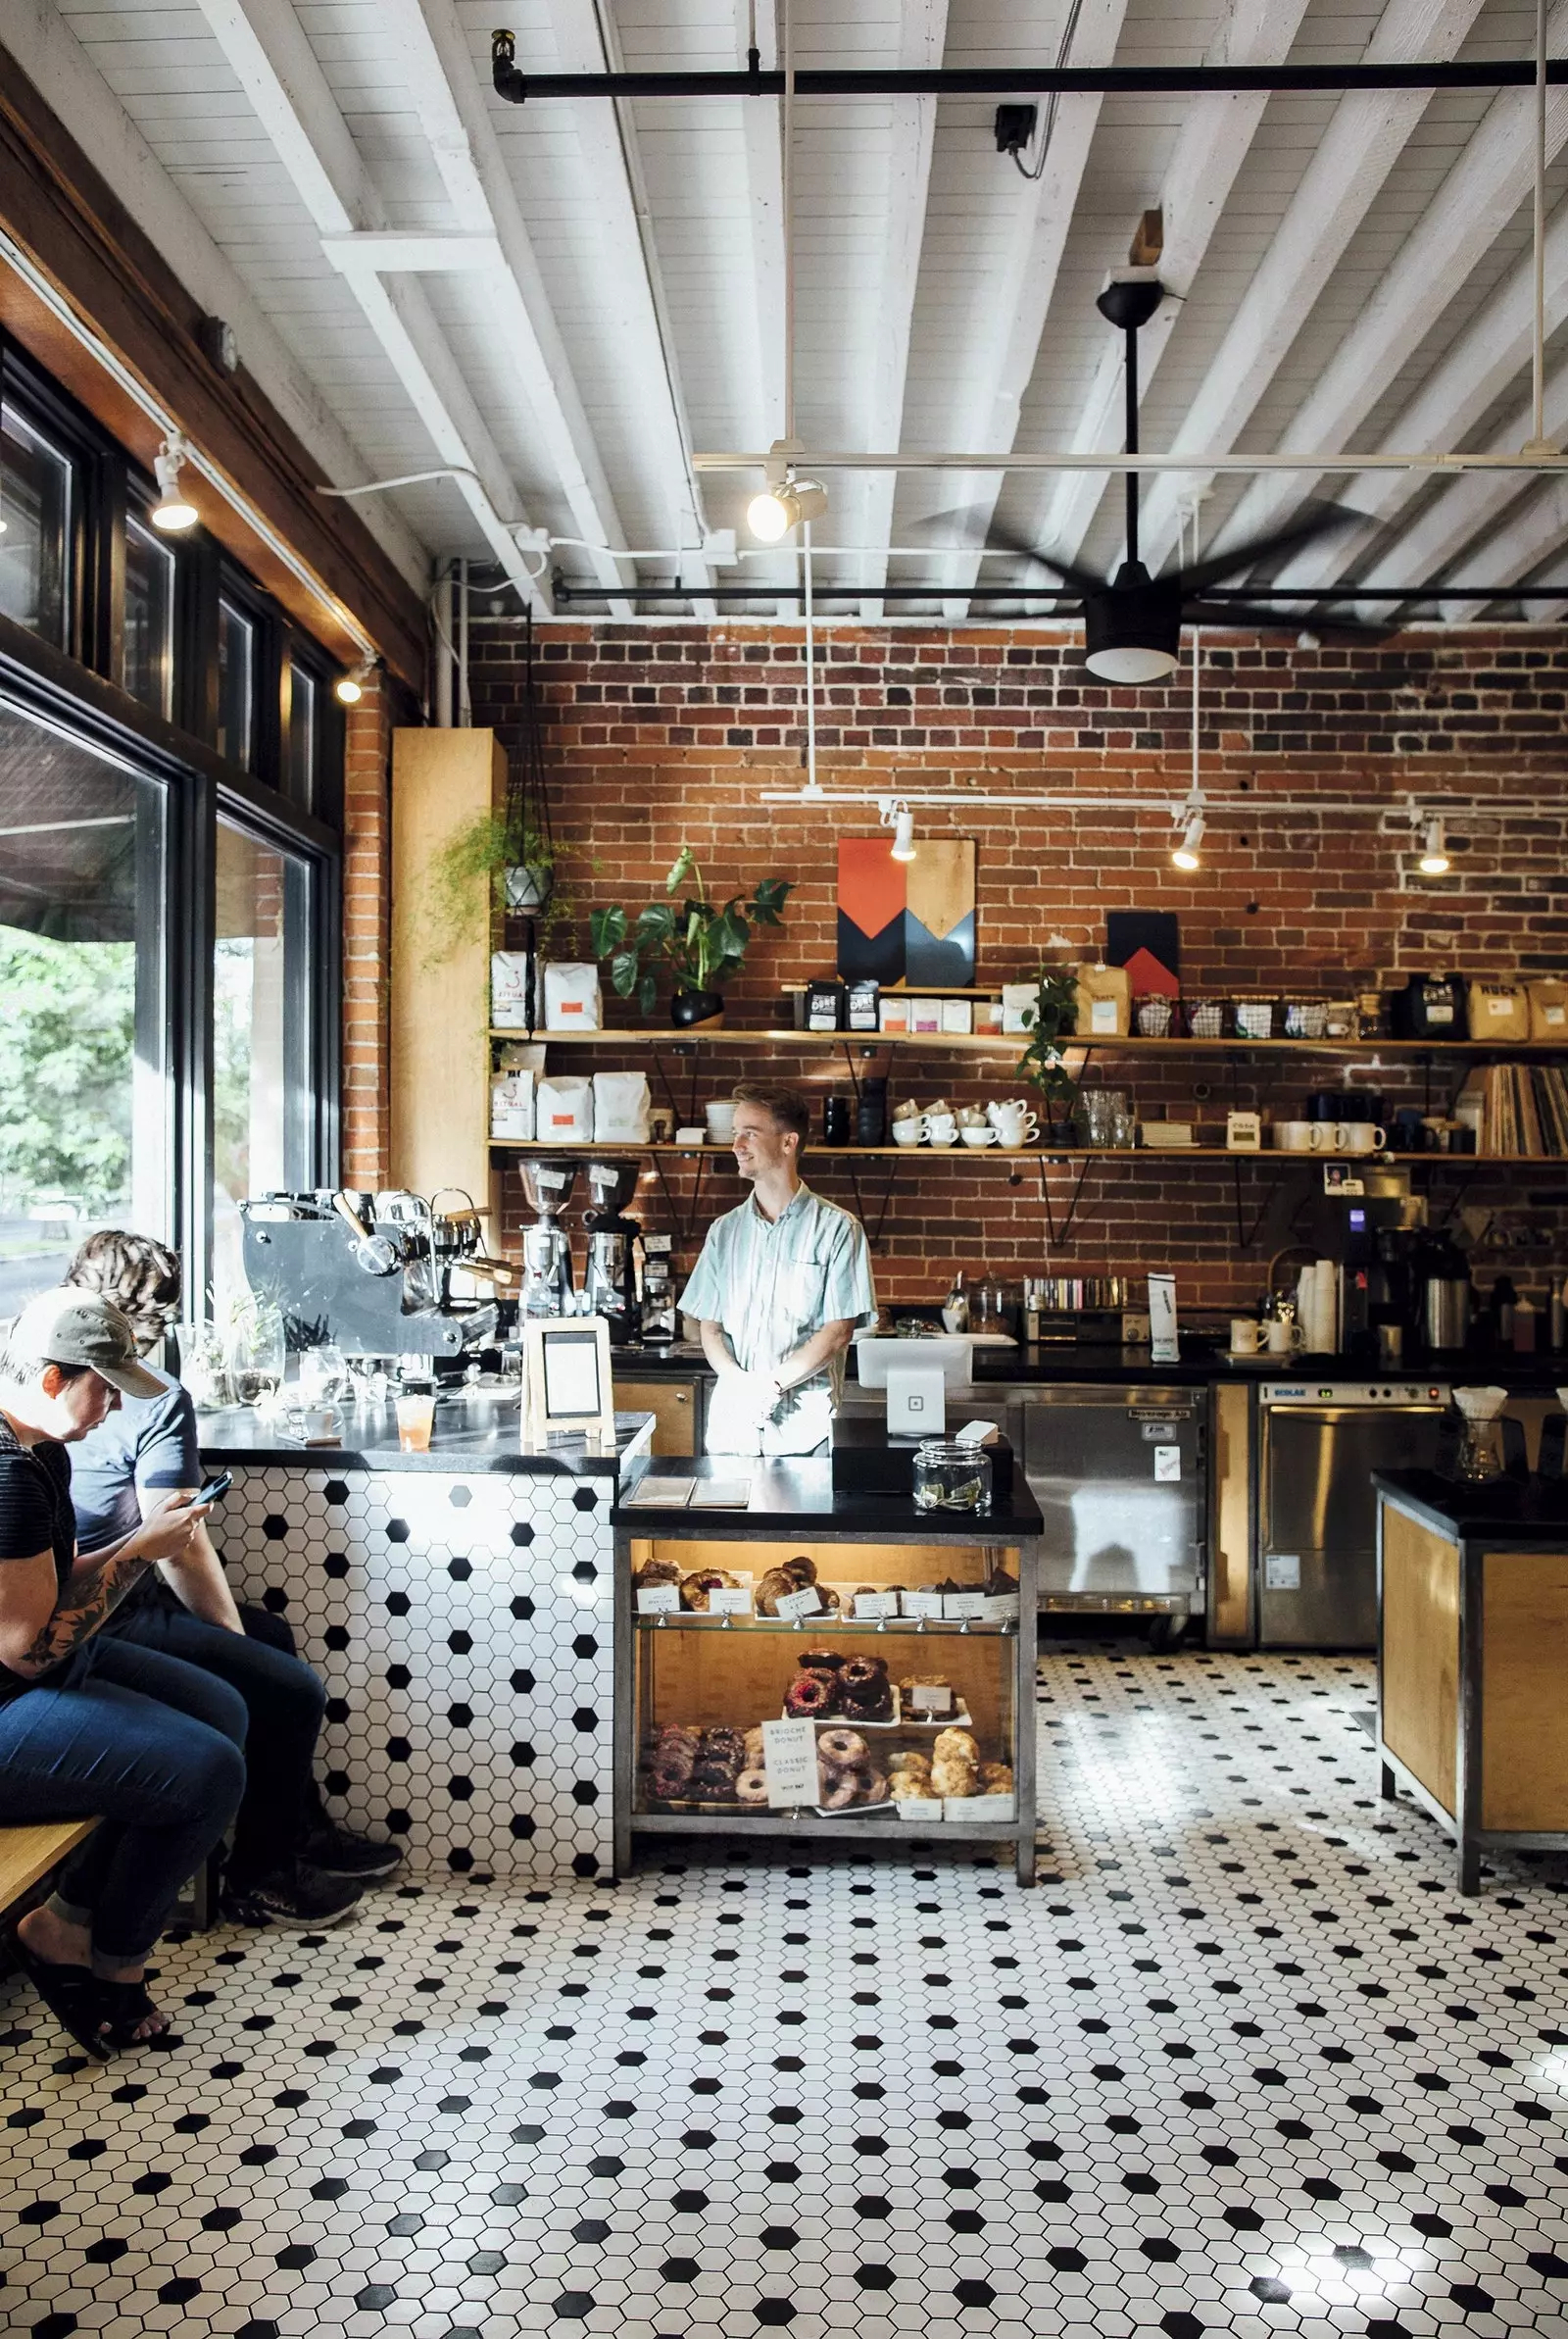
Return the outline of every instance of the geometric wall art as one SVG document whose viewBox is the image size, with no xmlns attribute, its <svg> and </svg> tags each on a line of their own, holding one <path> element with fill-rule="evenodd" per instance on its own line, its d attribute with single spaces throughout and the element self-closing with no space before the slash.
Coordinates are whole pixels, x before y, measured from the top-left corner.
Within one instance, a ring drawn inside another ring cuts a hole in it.
<svg viewBox="0 0 1568 2339">
<path fill-rule="evenodd" d="M 919 839 L 912 863 L 893 860 L 891 835 L 841 839 L 838 850 L 838 972 L 844 980 L 875 979 L 886 988 L 902 984 L 960 989 L 974 985 L 976 958 L 975 839 Z"/>
</svg>

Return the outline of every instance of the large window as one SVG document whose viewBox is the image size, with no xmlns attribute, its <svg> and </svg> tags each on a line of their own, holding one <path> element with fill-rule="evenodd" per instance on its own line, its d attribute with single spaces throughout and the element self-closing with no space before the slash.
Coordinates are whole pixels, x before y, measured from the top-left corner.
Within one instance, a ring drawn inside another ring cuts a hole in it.
<svg viewBox="0 0 1568 2339">
<path fill-rule="evenodd" d="M 295 1189 L 313 1183 L 315 1114 L 309 970 L 310 865 L 272 846 L 226 819 L 220 819 L 217 843 L 217 913 L 213 962 L 213 1249 L 215 1288 L 220 1298 L 238 1282 L 239 1200 L 274 1189 Z"/>
<path fill-rule="evenodd" d="M 166 797 L 161 785 L 0 699 L 0 1317 L 56 1279 L 82 1233 L 97 1223 L 123 1223 L 161 1233 L 169 1219 L 170 1136 L 167 984 L 163 925 Z"/>
<path fill-rule="evenodd" d="M 255 659 L 256 629 L 252 622 L 225 599 L 219 600 L 218 654 L 218 753 L 243 771 L 252 769 L 255 705 Z"/>
<path fill-rule="evenodd" d="M 70 457 L 9 406 L 0 409 L 0 612 L 58 647 L 68 647 L 74 472 Z"/>
<path fill-rule="evenodd" d="M 125 521 L 123 657 L 124 688 L 141 703 L 166 719 L 172 715 L 173 697 L 176 557 L 173 547 L 132 514 Z"/>
</svg>

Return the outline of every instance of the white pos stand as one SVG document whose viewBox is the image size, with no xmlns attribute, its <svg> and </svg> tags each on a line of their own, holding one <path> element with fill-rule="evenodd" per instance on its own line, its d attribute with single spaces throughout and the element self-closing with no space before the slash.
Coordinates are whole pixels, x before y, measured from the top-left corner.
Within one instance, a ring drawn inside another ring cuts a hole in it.
<svg viewBox="0 0 1568 2339">
<path fill-rule="evenodd" d="M 970 1342 L 960 1338 L 934 1338 L 927 1341 L 872 1338 L 861 1339 L 855 1348 L 859 1385 L 886 1389 L 886 1423 L 889 1434 L 941 1437 L 946 1429 L 945 1391 L 950 1387 L 966 1387 L 972 1378 Z"/>
</svg>

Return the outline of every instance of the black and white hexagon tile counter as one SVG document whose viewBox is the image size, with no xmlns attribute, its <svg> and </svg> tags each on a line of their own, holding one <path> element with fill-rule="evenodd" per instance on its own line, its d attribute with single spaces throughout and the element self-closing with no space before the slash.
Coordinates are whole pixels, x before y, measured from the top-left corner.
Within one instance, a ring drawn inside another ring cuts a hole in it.
<svg viewBox="0 0 1568 2339">
<path fill-rule="evenodd" d="M 213 1524 L 236 1596 L 283 1615 L 328 1689 L 322 1752 L 332 1812 L 351 1826 L 392 1833 L 416 1871 L 591 1877 L 612 1866 L 613 1558 L 611 1522 L 618 1457 L 562 1451 L 545 1458 L 504 1452 L 476 1437 L 470 1454 L 247 1452 L 221 1416 L 204 1422 L 204 1452 L 211 1465 L 233 1470 L 234 1483 Z M 644 1441 L 624 1417 L 620 1459 Z"/>
</svg>

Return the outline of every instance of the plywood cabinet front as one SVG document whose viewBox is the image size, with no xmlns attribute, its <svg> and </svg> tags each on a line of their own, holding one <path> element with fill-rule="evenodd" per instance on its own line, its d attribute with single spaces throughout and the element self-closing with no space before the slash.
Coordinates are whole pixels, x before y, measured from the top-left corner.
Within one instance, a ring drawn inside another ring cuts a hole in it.
<svg viewBox="0 0 1568 2339">
<path fill-rule="evenodd" d="M 693 1458 L 699 1452 L 699 1420 L 702 1384 L 696 1380 L 640 1379 L 614 1374 L 614 1401 L 617 1412 L 652 1413 L 657 1420 L 651 1450 L 655 1456 Z"/>
</svg>

